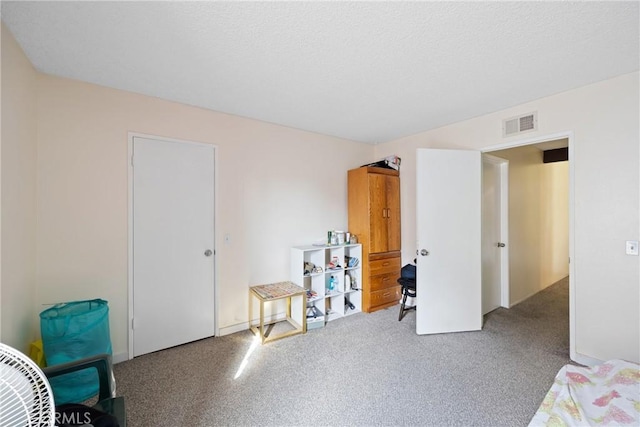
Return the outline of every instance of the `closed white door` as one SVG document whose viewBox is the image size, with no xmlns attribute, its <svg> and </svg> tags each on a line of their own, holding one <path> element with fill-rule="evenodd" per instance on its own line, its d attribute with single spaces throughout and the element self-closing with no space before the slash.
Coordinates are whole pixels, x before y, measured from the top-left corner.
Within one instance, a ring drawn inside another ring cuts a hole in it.
<svg viewBox="0 0 640 427">
<path fill-rule="evenodd" d="M 427 334 L 479 330 L 482 326 L 481 291 L 481 153 L 476 151 L 417 149 L 417 250 L 417 297 L 416 330 L 418 334 Z"/>
<path fill-rule="evenodd" d="M 508 279 L 502 276 L 504 255 L 507 251 L 506 244 L 506 238 L 502 232 L 502 222 L 508 219 L 502 217 L 502 181 L 501 167 L 506 160 L 484 154 L 482 158 L 482 313 L 485 314 L 494 310 L 502 305 L 502 291 L 503 281 Z"/>
<path fill-rule="evenodd" d="M 133 157 L 132 161 L 133 279 L 133 355 L 137 356 L 211 336 L 215 333 L 214 292 L 214 163 L 215 148 L 210 145 L 134 137 L 132 147 Z"/>
</svg>

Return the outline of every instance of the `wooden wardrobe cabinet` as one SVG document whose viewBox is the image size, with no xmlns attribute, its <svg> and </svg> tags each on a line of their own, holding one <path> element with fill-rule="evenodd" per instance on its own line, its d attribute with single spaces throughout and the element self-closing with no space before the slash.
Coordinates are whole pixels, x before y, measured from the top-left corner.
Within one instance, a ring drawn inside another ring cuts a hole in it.
<svg viewBox="0 0 640 427">
<path fill-rule="evenodd" d="M 372 167 L 362 167 L 348 171 L 348 231 L 358 237 L 358 242 L 362 244 L 362 311 L 371 312 L 397 304 L 400 298 L 400 287 L 396 280 L 400 277 L 401 263 L 400 184 L 398 170 Z"/>
</svg>

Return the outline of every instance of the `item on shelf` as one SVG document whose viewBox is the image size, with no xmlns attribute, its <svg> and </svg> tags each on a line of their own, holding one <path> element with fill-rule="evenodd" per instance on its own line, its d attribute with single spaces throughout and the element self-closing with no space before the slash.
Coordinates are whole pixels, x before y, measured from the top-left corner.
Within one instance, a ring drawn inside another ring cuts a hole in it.
<svg viewBox="0 0 640 427">
<path fill-rule="evenodd" d="M 361 167 L 377 167 L 391 169 L 399 171 L 401 162 L 401 158 L 395 155 L 391 155 L 386 157 L 383 159 L 376 162 L 364 165 Z"/>
<path fill-rule="evenodd" d="M 343 231 L 338 230 L 334 231 L 337 237 L 337 243 L 338 245 L 342 245 L 345 244 L 345 232 Z"/>
<path fill-rule="evenodd" d="M 356 244 L 358 243 L 358 239 L 356 235 L 352 234 L 351 235 L 349 239 L 349 243 L 352 244 Z"/>
<path fill-rule="evenodd" d="M 353 257 L 345 256 L 345 263 L 348 268 L 352 268 L 356 267 L 359 263 L 359 259 L 355 257 Z"/>
<path fill-rule="evenodd" d="M 318 310 L 316 306 L 312 305 L 312 306 L 307 307 L 306 316 L 308 318 L 316 318 L 322 316 L 322 312 L 319 310 Z"/>
<path fill-rule="evenodd" d="M 401 162 L 401 158 L 395 155 L 391 155 L 384 158 L 384 160 L 388 166 L 389 166 L 394 169 L 399 171 Z"/>
<path fill-rule="evenodd" d="M 308 299 L 312 299 L 317 297 L 317 292 L 313 290 L 307 290 L 306 293 L 307 293 L 307 297 Z"/>
<path fill-rule="evenodd" d="M 356 290 L 360 290 L 357 286 L 356 280 L 357 280 L 355 276 L 351 277 L 351 290 L 358 291 Z"/>
<path fill-rule="evenodd" d="M 332 261 L 326 266 L 327 270 L 332 270 L 341 269 L 341 267 L 339 263 L 339 259 L 337 256 L 333 256 L 335 257 L 332 257 Z"/>
<path fill-rule="evenodd" d="M 316 268 L 315 264 L 308 262 L 305 261 L 304 264 L 304 274 L 307 275 L 312 274 L 310 273 L 315 272 Z"/>
<path fill-rule="evenodd" d="M 332 245 L 337 245 L 338 243 L 338 237 L 335 231 L 330 231 L 330 237 L 329 244 Z"/>
<path fill-rule="evenodd" d="M 349 309 L 354 310 L 356 309 L 355 305 L 346 297 L 343 299 L 345 300 L 345 304 Z"/>
<path fill-rule="evenodd" d="M 336 287 L 337 283 L 337 279 L 332 275 L 330 278 L 329 283 L 329 291 L 334 291 Z"/>
<path fill-rule="evenodd" d="M 346 274 L 345 275 L 345 290 L 350 290 L 351 288 L 351 277 L 348 273 Z"/>
</svg>

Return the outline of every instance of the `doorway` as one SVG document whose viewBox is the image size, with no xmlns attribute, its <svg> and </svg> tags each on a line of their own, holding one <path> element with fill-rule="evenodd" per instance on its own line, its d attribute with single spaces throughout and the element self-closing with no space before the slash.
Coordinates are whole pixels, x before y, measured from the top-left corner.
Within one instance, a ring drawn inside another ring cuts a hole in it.
<svg viewBox="0 0 640 427">
<path fill-rule="evenodd" d="M 216 148 L 212 145 L 140 135 L 130 135 L 129 146 L 130 150 L 129 265 L 129 308 L 130 318 L 129 341 L 129 358 L 215 335 L 215 250 L 214 246 L 215 156 Z"/>
<path fill-rule="evenodd" d="M 476 214 L 481 211 L 481 153 L 494 153 L 501 150 L 565 139 L 569 158 L 573 157 L 573 132 L 565 132 L 552 135 L 486 147 L 480 151 L 458 150 L 416 149 L 416 179 L 417 290 L 416 333 L 425 334 L 478 330 L 482 328 L 481 233 L 481 215 Z M 568 236 L 568 256 L 564 258 L 569 270 L 569 293 L 570 357 L 575 358 L 575 291 L 573 265 L 569 261 L 574 252 L 574 194 L 573 189 L 574 175 L 572 162 L 568 162 L 567 196 L 568 208 L 567 230 Z M 510 306 L 540 291 L 539 281 L 533 280 L 534 285 L 521 290 L 514 296 L 514 280 L 510 279 L 510 288 L 502 291 L 510 294 Z M 527 257 L 512 256 L 514 239 L 510 231 L 511 250 L 510 255 L 510 271 L 535 272 L 528 263 Z M 464 265 L 468 275 L 461 278 L 459 265 Z M 434 307 L 447 307 L 447 310 L 429 310 Z M 456 224 L 462 226 L 442 228 L 443 224 L 447 225 Z M 517 246 L 528 247 L 527 241 Z M 468 212 L 475 212 L 475 215 L 468 216 Z M 534 280 L 540 278 L 533 273 Z M 459 286 L 465 282 L 465 289 Z"/>
<path fill-rule="evenodd" d="M 509 193 L 511 197 L 509 202 L 510 280 L 509 290 L 510 296 L 509 306 L 515 305 L 563 278 L 570 275 L 570 306 L 573 300 L 570 259 L 572 250 L 572 167 L 569 161 L 549 163 L 543 163 L 543 152 L 566 147 L 571 154 L 572 135 L 568 133 L 552 137 L 512 144 L 508 146 L 486 148 L 483 152 L 509 161 Z M 574 315 L 570 307 L 570 318 Z"/>
</svg>

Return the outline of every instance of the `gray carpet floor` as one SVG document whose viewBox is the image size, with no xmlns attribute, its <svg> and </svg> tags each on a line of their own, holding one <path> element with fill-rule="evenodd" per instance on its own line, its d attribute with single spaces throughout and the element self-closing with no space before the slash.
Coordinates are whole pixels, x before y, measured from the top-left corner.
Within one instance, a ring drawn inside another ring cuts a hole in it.
<svg viewBox="0 0 640 427">
<path fill-rule="evenodd" d="M 115 365 L 118 394 L 126 397 L 128 426 L 402 426 L 527 426 L 561 367 L 569 362 L 568 282 L 566 278 L 510 309 L 500 308 L 486 315 L 483 330 L 476 332 L 420 336 L 415 334 L 415 312 L 408 312 L 402 321 L 397 321 L 399 306 L 369 314 L 358 314 L 328 323 L 325 328 L 261 345 L 254 345 L 241 374 L 239 370 L 255 339 L 249 331 L 200 341 L 143 356 Z"/>
</svg>

